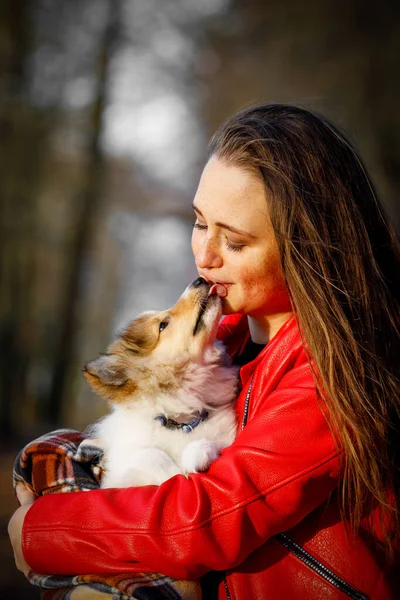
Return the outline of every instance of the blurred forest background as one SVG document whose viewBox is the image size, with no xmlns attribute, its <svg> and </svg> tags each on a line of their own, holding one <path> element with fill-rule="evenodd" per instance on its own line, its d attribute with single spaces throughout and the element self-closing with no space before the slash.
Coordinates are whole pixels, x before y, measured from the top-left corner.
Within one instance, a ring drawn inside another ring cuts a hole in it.
<svg viewBox="0 0 400 600">
<path fill-rule="evenodd" d="M 0 8 L 0 446 L 3 454 L 0 476 L 1 524 L 5 526 L 13 507 L 10 470 L 14 454 L 25 441 L 60 425 L 81 428 L 105 412 L 105 406 L 88 390 L 81 374 L 82 365 L 104 349 L 120 326 L 146 308 L 163 309 L 172 303 L 196 274 L 190 248 L 192 214 L 190 206 L 205 157 L 206 142 L 214 130 L 228 115 L 248 104 L 266 101 L 292 101 L 319 110 L 348 132 L 361 151 L 395 225 L 400 231 L 400 3 L 396 0 L 313 0 L 276 2 L 245 0 L 2 0 Z M 0 599 L 38 598 L 37 591 L 28 588 L 15 569 L 6 540 L 1 546 L 2 557 Z"/>
</svg>

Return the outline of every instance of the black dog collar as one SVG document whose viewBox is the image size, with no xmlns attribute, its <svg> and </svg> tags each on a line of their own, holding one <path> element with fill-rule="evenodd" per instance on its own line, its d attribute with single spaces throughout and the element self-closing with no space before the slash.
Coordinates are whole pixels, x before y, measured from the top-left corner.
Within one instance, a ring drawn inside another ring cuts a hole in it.
<svg viewBox="0 0 400 600">
<path fill-rule="evenodd" d="M 180 423 L 174 420 L 169 418 L 162 414 L 155 417 L 155 420 L 159 420 L 163 426 L 169 429 L 174 430 L 181 429 L 185 433 L 189 433 L 193 431 L 199 424 L 207 419 L 209 414 L 204 408 L 199 416 L 195 419 L 187 423 Z"/>
</svg>

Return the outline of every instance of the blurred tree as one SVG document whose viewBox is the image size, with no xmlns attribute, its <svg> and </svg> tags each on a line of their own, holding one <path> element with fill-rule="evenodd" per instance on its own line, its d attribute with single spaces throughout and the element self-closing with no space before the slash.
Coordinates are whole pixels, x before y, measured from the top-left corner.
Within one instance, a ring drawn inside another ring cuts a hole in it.
<svg viewBox="0 0 400 600">
<path fill-rule="evenodd" d="M 80 322 L 84 300 L 82 292 L 82 283 L 85 278 L 89 255 L 93 240 L 95 219 L 98 219 L 103 193 L 105 166 L 105 158 L 101 143 L 104 119 L 104 111 L 107 104 L 107 95 L 109 84 L 109 66 L 120 35 L 121 6 L 119 0 L 108 0 L 103 20 L 103 30 L 98 42 L 97 57 L 95 68 L 95 91 L 91 107 L 87 133 L 88 139 L 88 151 L 85 171 L 77 205 L 78 209 L 75 219 L 74 236 L 60 320 L 60 334 L 54 359 L 52 379 L 47 413 L 51 422 L 57 423 L 62 413 L 63 400 L 66 390 L 69 370 L 73 362 L 76 334 L 80 327 Z"/>
<path fill-rule="evenodd" d="M 44 0 L 9 0 L 0 6 L 0 130 L 2 134 L 0 194 L 0 288 L 0 432 L 12 436 L 14 432 L 31 431 L 57 421 L 64 392 L 66 374 L 70 365 L 81 296 L 82 271 L 92 237 L 94 216 L 99 206 L 104 167 L 100 141 L 102 131 L 110 52 L 116 37 L 119 0 L 88 0 L 84 3 L 74 0 L 59 0 L 56 4 Z M 63 152 L 56 149 L 61 137 Z M 75 157 L 66 159 L 69 151 Z"/>
<path fill-rule="evenodd" d="M 0 158 L 1 169 L 0 188 L 0 287 L 1 291 L 0 308 L 0 434 L 11 434 L 13 429 L 11 398 L 15 402 L 26 397 L 29 356 L 33 353 L 36 342 L 32 320 L 32 295 L 33 289 L 37 210 L 36 197 L 42 164 L 44 144 L 50 124 L 42 111 L 26 103 L 30 75 L 27 65 L 32 50 L 31 23 L 31 2 L 24 0 L 17 0 L 0 4 L 0 129 L 1 133 Z"/>
</svg>

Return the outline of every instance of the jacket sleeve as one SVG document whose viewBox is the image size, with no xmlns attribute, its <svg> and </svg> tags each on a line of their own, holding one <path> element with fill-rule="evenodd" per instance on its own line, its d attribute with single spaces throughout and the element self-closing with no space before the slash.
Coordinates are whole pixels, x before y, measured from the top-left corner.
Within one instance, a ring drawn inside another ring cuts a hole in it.
<svg viewBox="0 0 400 600">
<path fill-rule="evenodd" d="M 338 456 L 329 428 L 318 404 L 314 387 L 303 387 L 292 370 L 289 387 L 283 383 L 257 403 L 261 407 L 239 434 L 236 440 L 211 466 L 207 473 L 173 477 L 158 487 L 154 486 L 50 495 L 39 498 L 27 513 L 23 531 L 23 551 L 28 564 L 39 573 L 59 574 L 110 573 L 152 571 L 183 579 L 196 579 L 211 569 L 222 570 L 233 568 L 276 533 L 290 529 L 325 500 L 337 485 L 338 471 Z"/>
</svg>

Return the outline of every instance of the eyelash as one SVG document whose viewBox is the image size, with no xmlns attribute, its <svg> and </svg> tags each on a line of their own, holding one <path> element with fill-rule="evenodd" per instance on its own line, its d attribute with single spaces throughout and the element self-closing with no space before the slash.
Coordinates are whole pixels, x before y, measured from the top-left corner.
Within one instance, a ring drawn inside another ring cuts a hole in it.
<svg viewBox="0 0 400 600">
<path fill-rule="evenodd" d="M 228 241 L 227 242 L 227 247 L 230 251 L 239 252 L 244 249 L 244 245 L 239 245 L 233 244 Z M 194 229 L 202 230 L 206 230 L 207 226 L 206 225 L 202 225 L 196 222 L 192 224 Z"/>
<path fill-rule="evenodd" d="M 229 250 L 236 252 L 240 252 L 244 247 L 243 245 L 236 245 L 229 242 L 227 242 L 227 246 Z"/>
<path fill-rule="evenodd" d="M 208 228 L 207 227 L 206 225 L 202 225 L 196 222 L 195 221 L 192 225 L 194 229 L 195 228 L 200 230 L 204 230 Z"/>
</svg>

